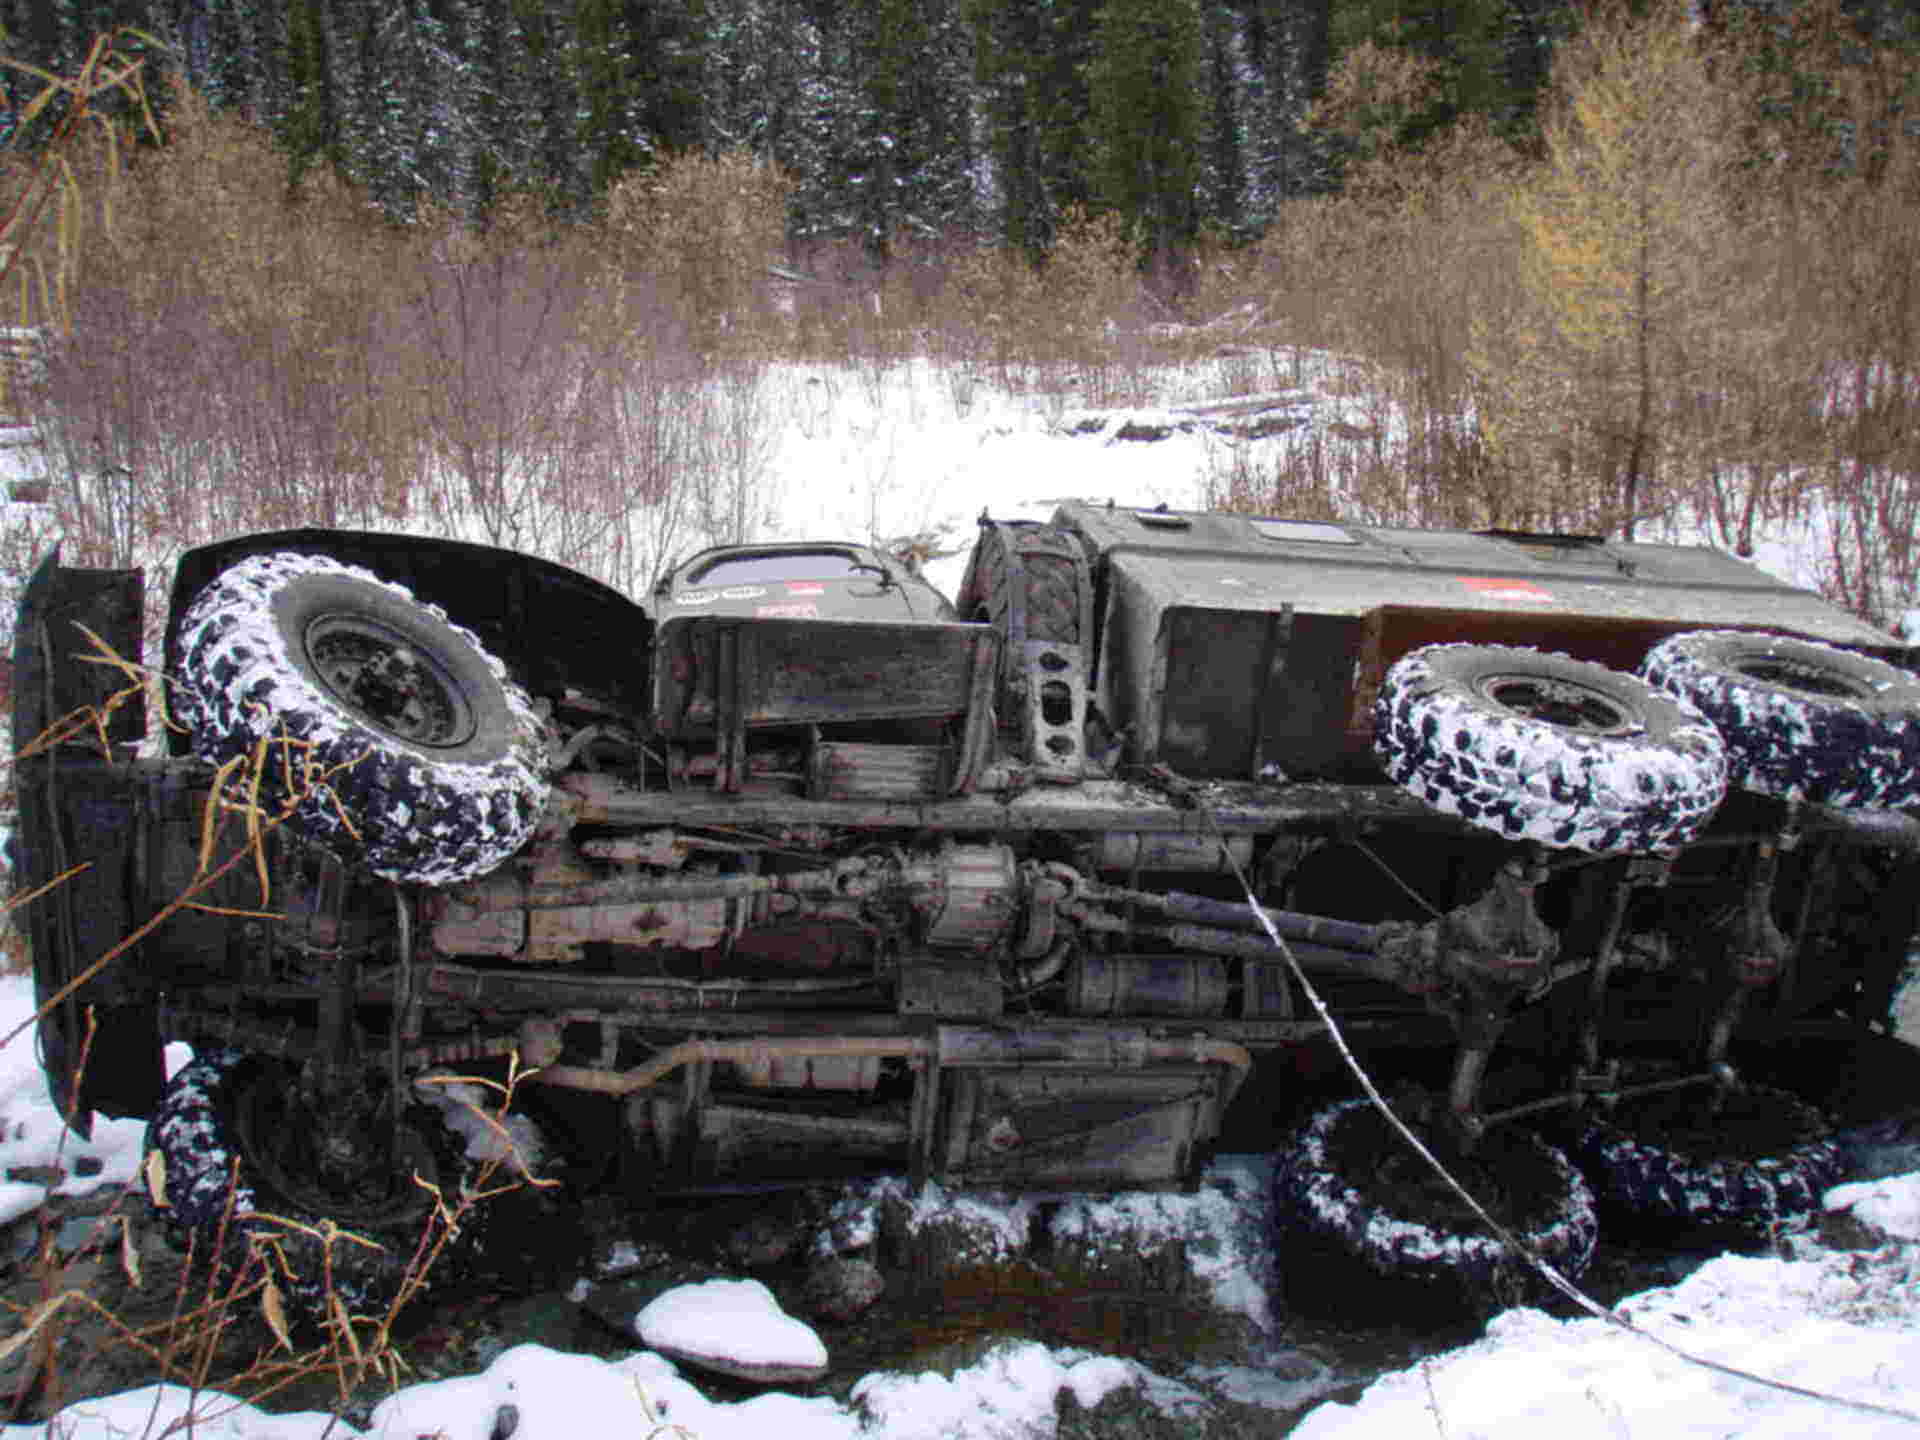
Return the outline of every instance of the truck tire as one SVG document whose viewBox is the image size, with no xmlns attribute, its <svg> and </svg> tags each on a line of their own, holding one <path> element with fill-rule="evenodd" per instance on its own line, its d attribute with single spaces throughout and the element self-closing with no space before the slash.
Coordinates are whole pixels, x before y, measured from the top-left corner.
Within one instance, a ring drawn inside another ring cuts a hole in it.
<svg viewBox="0 0 1920 1440">
<path fill-rule="evenodd" d="M 325 557 L 272 553 L 248 558 L 225 571 L 195 599 L 182 621 L 183 705 L 196 753 L 217 766 L 269 743 L 261 793 L 305 836 L 391 880 L 429 885 L 453 884 L 491 870 L 516 851 L 532 832 L 546 795 L 541 731 L 528 699 L 475 637 L 399 586 Z M 283 738 L 298 742 L 283 758 L 273 743 Z"/>
<path fill-rule="evenodd" d="M 383 1312 L 398 1294 L 435 1212 L 434 1194 L 413 1177 L 439 1188 L 451 1205 L 478 1167 L 466 1158 L 464 1144 L 429 1106 L 410 1104 L 400 1130 L 402 1152 L 392 1165 L 353 1184 L 323 1182 L 309 1143 L 317 1129 L 295 1113 L 296 1074 L 283 1064 L 232 1049 L 203 1052 L 175 1074 L 148 1126 L 146 1149 L 161 1156 L 163 1215 L 177 1239 L 191 1240 L 196 1254 L 231 1266 L 226 1283 L 244 1277 L 250 1249 L 271 1247 L 287 1262 L 273 1273 L 284 1297 L 310 1318 L 326 1319 L 335 1296 L 354 1314 Z M 479 1223 L 463 1223 L 428 1275 L 428 1281 L 449 1279 L 481 1232 Z M 342 1238 L 325 1247 L 317 1233 L 325 1220 L 369 1245 Z"/>
<path fill-rule="evenodd" d="M 1726 792 L 1727 767 L 1721 738 L 1692 706 L 1629 675 L 1557 654 L 1500 646 L 1439 645 L 1410 652 L 1387 671 L 1374 706 L 1375 748 L 1392 780 L 1434 806 L 1508 838 L 1597 853 L 1631 853 L 1683 846 L 1709 821 Z"/>
<path fill-rule="evenodd" d="M 958 608 L 964 619 L 992 624 L 1021 642 L 1032 640 L 1068 645 L 1085 644 L 1089 637 L 1082 635 L 1084 566 L 1074 553 L 1074 538 L 1053 528 L 1018 521 L 984 526 L 961 591 Z M 1016 573 L 1021 578 L 1017 590 L 1009 578 Z"/>
<path fill-rule="evenodd" d="M 1483 1311 L 1532 1295 L 1542 1283 L 1526 1258 L 1511 1251 L 1456 1197 L 1366 1099 L 1353 1099 L 1322 1109 L 1297 1130 L 1280 1152 L 1275 1181 L 1280 1267 L 1290 1304 L 1319 1297 L 1340 1313 L 1404 1315 L 1410 1305 L 1441 1311 Z M 1569 1280 L 1583 1273 L 1592 1258 L 1599 1233 L 1591 1189 L 1566 1156 L 1532 1131 L 1507 1125 L 1489 1130 L 1466 1157 L 1429 1142 L 1459 1180 L 1529 1250 Z"/>
<path fill-rule="evenodd" d="M 1841 1179 L 1840 1146 L 1823 1114 L 1783 1090 L 1751 1085 L 1730 1093 L 1721 1109 L 1704 1119 L 1698 1091 L 1670 1091 L 1623 1102 L 1613 1111 L 1582 1118 L 1568 1148 L 1595 1190 L 1602 1213 L 1611 1221 L 1671 1240 L 1678 1238 L 1717 1243 L 1760 1243 L 1779 1226 L 1817 1211 L 1824 1191 Z"/>
<path fill-rule="evenodd" d="M 1920 800 L 1920 678 L 1881 660 L 1807 640 L 1740 631 L 1687 632 L 1662 641 L 1645 657 L 1641 673 L 1653 684 L 1694 704 L 1725 738 L 1733 784 L 1782 799 L 1845 807 L 1901 807 Z"/>
</svg>

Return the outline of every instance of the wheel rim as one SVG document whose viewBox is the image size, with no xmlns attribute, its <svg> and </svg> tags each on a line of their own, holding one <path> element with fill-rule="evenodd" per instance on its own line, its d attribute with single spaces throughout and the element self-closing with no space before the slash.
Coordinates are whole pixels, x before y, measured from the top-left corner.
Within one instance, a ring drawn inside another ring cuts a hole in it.
<svg viewBox="0 0 1920 1440">
<path fill-rule="evenodd" d="M 396 1150 L 376 1138 L 394 1135 L 390 1111 L 383 1103 L 359 1125 L 340 1115 L 335 1124 L 299 1104 L 292 1092 L 299 1082 L 289 1073 L 265 1066 L 242 1078 L 234 1104 L 236 1139 L 263 1186 L 301 1212 L 331 1218 L 347 1228 L 372 1228 L 410 1222 L 427 1213 L 429 1192 L 414 1182 L 415 1174 L 433 1184 L 440 1178 L 430 1150 L 417 1130 L 404 1123 L 399 1127 Z"/>
<path fill-rule="evenodd" d="M 1482 697 L 1505 710 L 1570 731 L 1597 736 L 1619 736 L 1640 733 L 1644 728 L 1634 710 L 1600 689 L 1572 679 L 1519 674 L 1493 674 L 1480 679 L 1475 687 Z"/>
<path fill-rule="evenodd" d="M 364 615 L 330 614 L 315 618 L 307 627 L 303 641 L 310 667 L 327 690 L 358 717 L 396 738 L 428 748 L 452 748 L 468 742 L 478 729 L 472 705 L 463 687 L 438 657 L 399 630 Z"/>
</svg>

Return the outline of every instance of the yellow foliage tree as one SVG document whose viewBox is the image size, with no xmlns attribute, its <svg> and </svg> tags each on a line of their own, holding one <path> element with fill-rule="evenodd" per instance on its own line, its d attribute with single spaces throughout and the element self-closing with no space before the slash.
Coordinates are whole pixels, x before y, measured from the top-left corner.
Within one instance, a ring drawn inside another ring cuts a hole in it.
<svg viewBox="0 0 1920 1440">
<path fill-rule="evenodd" d="M 1735 159 L 1736 95 L 1706 33 L 1689 24 L 1680 6 L 1662 6 L 1645 19 L 1623 13 L 1596 19 L 1564 47 L 1556 66 L 1554 97 L 1543 126 L 1544 159 L 1508 196 L 1521 232 L 1527 313 L 1502 317 L 1502 333 L 1483 330 L 1476 347 L 1485 434 L 1504 465 L 1556 475 L 1568 486 L 1592 487 L 1590 521 L 1632 539 L 1637 522 L 1662 508 L 1662 465 L 1671 460 L 1681 427 L 1670 423 L 1725 379 L 1724 341 L 1738 333 L 1743 285 L 1737 263 L 1739 214 L 1728 182 Z"/>
</svg>

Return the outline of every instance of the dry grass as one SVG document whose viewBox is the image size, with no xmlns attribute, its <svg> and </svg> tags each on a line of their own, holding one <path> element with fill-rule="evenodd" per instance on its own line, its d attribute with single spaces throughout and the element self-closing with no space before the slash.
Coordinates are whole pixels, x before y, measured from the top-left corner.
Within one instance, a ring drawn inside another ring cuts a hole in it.
<svg viewBox="0 0 1920 1440">
<path fill-rule="evenodd" d="M 1350 356 L 1356 395 L 1338 422 L 1220 460 L 1214 493 L 1236 507 L 1403 523 L 1661 535 L 1684 525 L 1741 549 L 1765 530 L 1827 514 L 1827 588 L 1862 614 L 1887 619 L 1913 587 L 1919 319 L 1920 147 L 1904 126 L 1879 124 L 1898 94 L 1898 58 L 1850 47 L 1838 12 L 1797 9 L 1794 54 L 1828 80 L 1822 114 L 1780 105 L 1765 71 L 1731 51 L 1712 57 L 1737 123 L 1687 133 L 1703 184 L 1668 189 L 1649 304 L 1554 216 L 1582 211 L 1579 187 L 1609 135 L 1602 63 L 1566 64 L 1550 102 L 1549 155 L 1522 155 L 1469 127 L 1411 154 L 1394 148 L 1395 117 L 1420 110 L 1431 75 L 1366 50 L 1335 76 L 1320 123 L 1345 137 L 1349 182 L 1339 195 L 1293 201 L 1258 245 L 1196 253 L 1174 307 L 1146 280 L 1110 218 L 1071 218 L 1044 265 L 957 237 L 893 241 L 884 270 L 856 245 L 784 252 L 785 178 L 745 156 L 691 157 L 615 189 L 598 217 L 564 226 L 509 196 L 485 228 L 430 211 L 401 229 L 319 170 L 294 183 L 259 131 L 176 96 L 166 150 L 142 156 L 115 185 L 115 224 L 83 227 L 69 248 L 71 337 L 53 343 L 34 408 L 55 459 L 52 510 L 39 531 L 13 530 L 0 566 L 15 574 L 57 529 L 73 562 L 165 564 L 183 547 L 238 530 L 316 523 L 451 532 L 533 550 L 637 590 L 670 552 L 756 533 L 770 448 L 790 409 L 771 368 L 787 360 L 831 367 L 879 397 L 896 366 L 929 357 L 962 412 L 982 388 L 1038 398 L 1052 411 L 1164 399 L 1170 374 L 1201 367 L 1229 392 L 1286 387 L 1313 351 Z M 1829 136 L 1878 134 L 1873 163 L 1838 164 Z M 1673 64 L 1664 103 L 1684 109 L 1701 66 Z M 1625 28 L 1608 39 L 1630 65 L 1651 35 Z M 82 186 L 107 184 L 99 156 L 73 170 Z"/>
</svg>

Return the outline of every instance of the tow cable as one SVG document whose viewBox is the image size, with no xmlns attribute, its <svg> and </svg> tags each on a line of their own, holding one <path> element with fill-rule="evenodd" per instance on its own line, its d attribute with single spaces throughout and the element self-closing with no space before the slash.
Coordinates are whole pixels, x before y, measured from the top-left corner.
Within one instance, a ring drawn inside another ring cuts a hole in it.
<svg viewBox="0 0 1920 1440">
<path fill-rule="evenodd" d="M 1505 1249 L 1536 1270 L 1552 1288 L 1589 1315 L 1650 1344 L 1682 1362 L 1775 1391 L 1920 1426 L 1920 1413 L 1850 1398 L 1796 1385 L 1696 1355 L 1636 1325 L 1631 1318 L 1613 1311 L 1585 1293 L 1524 1244 L 1479 1202 L 1399 1117 L 1351 1049 L 1330 1010 L 1256 896 L 1211 807 L 1190 783 L 1167 784 L 1168 776 L 1159 777 L 1176 803 L 1199 810 L 1254 915 L 1312 1006 L 1341 1057 L 1379 1113 L 1433 1171 L 1459 1197 Z"/>
</svg>

